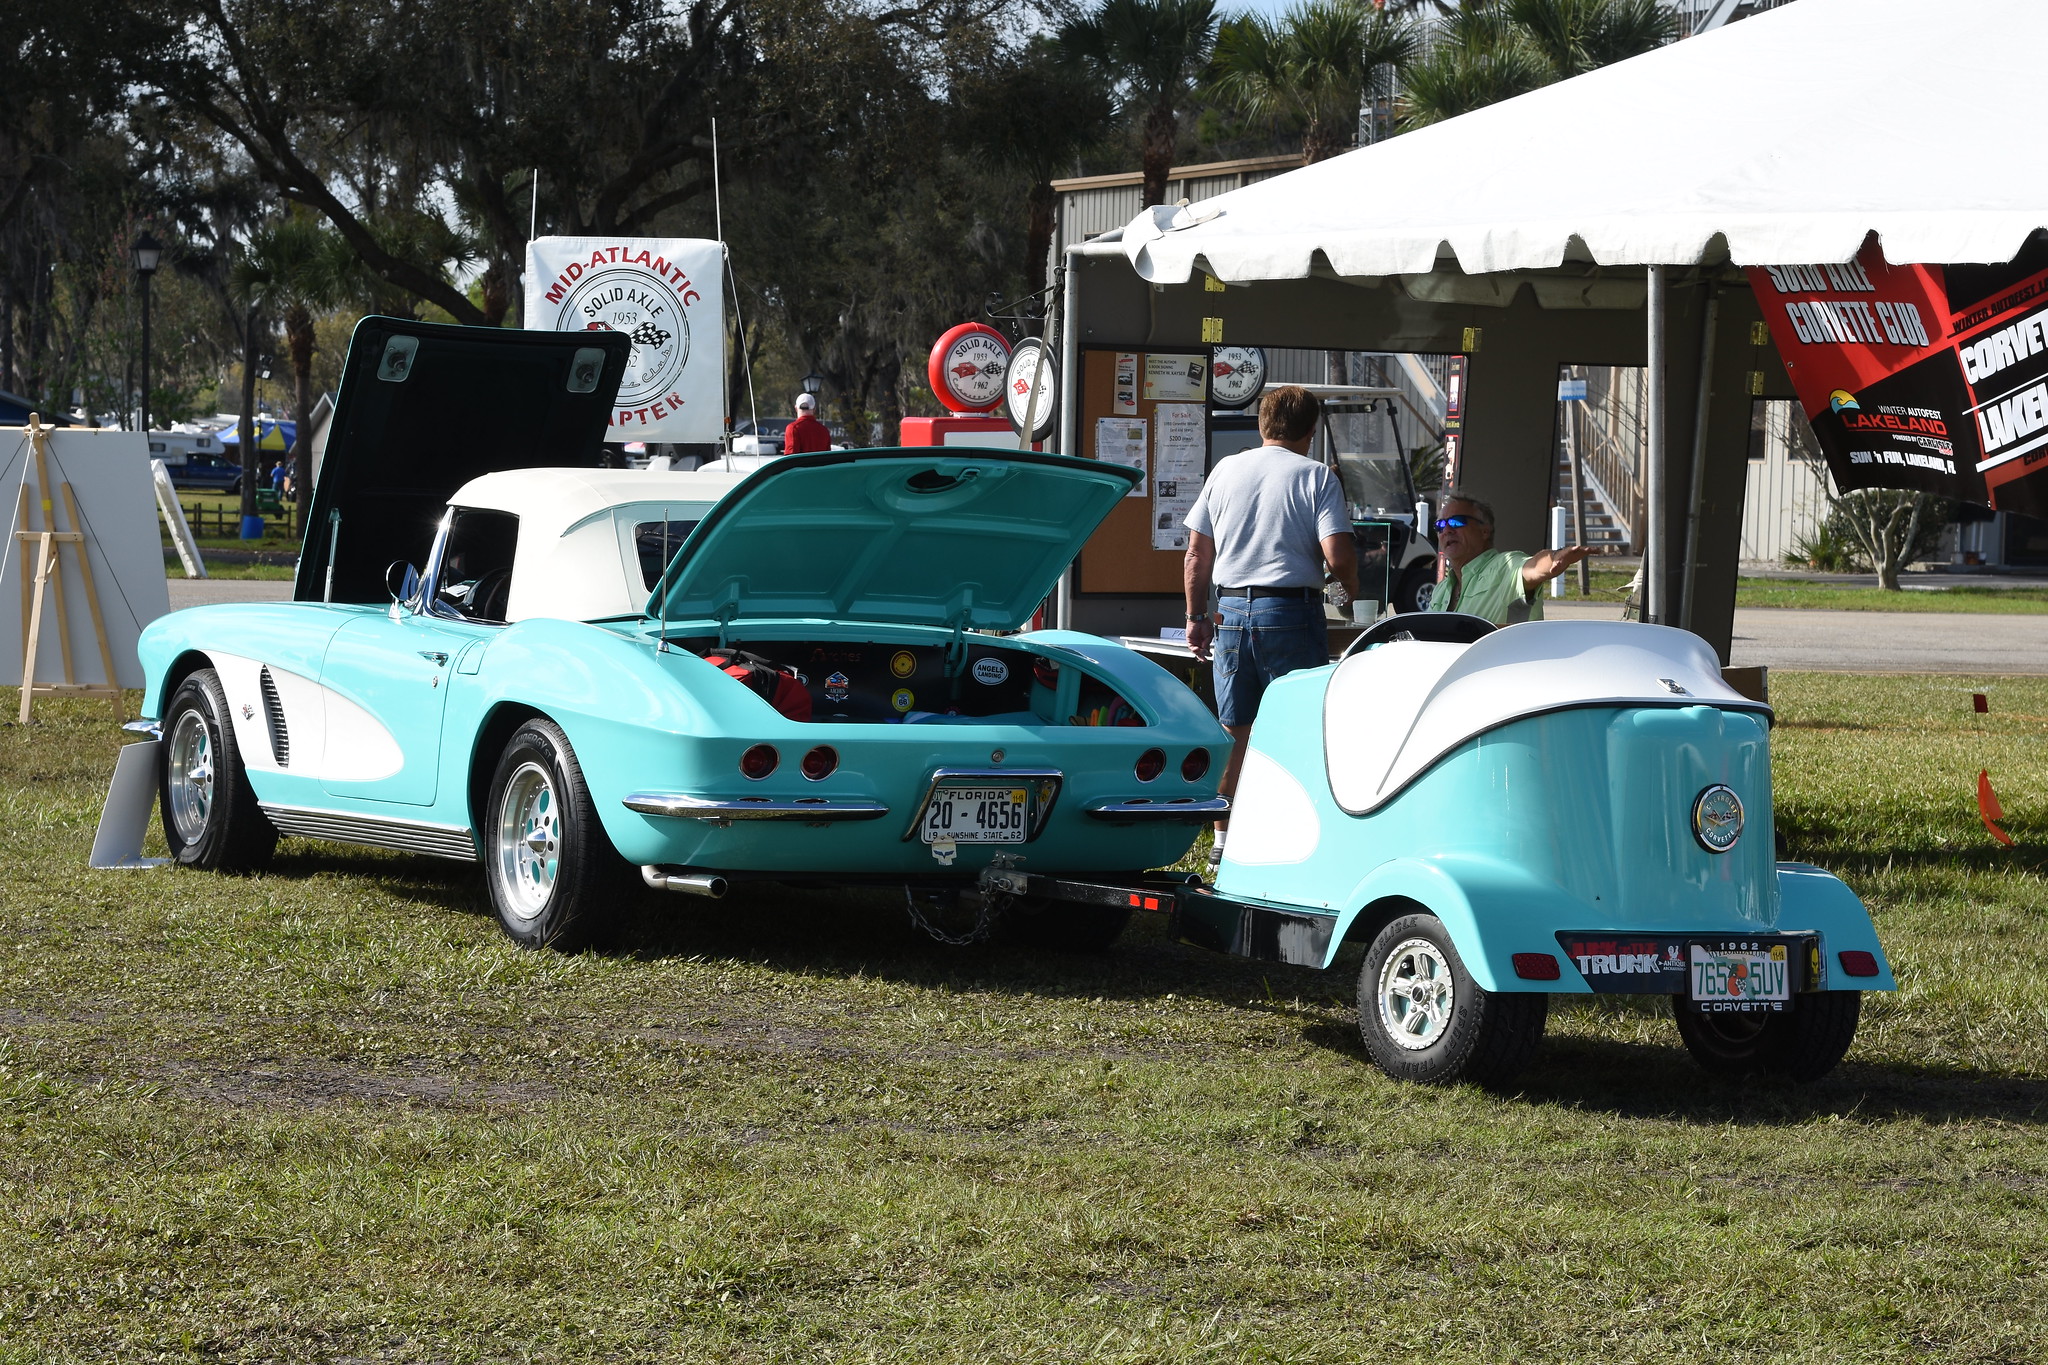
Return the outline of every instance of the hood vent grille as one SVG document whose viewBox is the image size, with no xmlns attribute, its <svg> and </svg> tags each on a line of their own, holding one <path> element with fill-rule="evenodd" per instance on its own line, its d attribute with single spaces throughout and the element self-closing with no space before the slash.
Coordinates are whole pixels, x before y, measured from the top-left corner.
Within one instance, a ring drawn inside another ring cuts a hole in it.
<svg viewBox="0 0 2048 1365">
<path fill-rule="evenodd" d="M 266 665 L 260 670 L 259 683 L 273 757 L 280 768 L 288 768 L 290 759 L 290 739 L 279 693 L 269 669 Z"/>
</svg>

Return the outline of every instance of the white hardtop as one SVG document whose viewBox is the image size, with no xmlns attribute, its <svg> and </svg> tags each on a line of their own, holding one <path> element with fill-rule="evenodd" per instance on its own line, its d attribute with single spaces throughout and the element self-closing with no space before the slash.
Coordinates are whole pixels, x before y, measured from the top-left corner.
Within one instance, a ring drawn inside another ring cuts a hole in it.
<svg viewBox="0 0 2048 1365">
<path fill-rule="evenodd" d="M 516 557 L 507 606 L 508 622 L 538 617 L 583 620 L 640 615 L 649 594 L 635 542 L 637 527 L 645 522 L 696 522 L 745 478 L 743 473 L 540 468 L 494 472 L 468 482 L 450 500 L 453 507 L 501 511 L 520 517 Z"/>
<path fill-rule="evenodd" d="M 1524 717 L 1567 708 L 1695 705 L 1730 706 L 1768 713 L 1770 709 L 1739 694 L 1724 681 L 1716 653 L 1698 636 L 1680 629 L 1629 622 L 1533 622 L 1507 627 L 1468 645 L 1399 640 L 1351 656 L 1336 667 L 1325 694 L 1325 735 L 1332 793 L 1347 811 L 1366 812 L 1387 801 L 1440 758 L 1484 732 Z"/>
</svg>

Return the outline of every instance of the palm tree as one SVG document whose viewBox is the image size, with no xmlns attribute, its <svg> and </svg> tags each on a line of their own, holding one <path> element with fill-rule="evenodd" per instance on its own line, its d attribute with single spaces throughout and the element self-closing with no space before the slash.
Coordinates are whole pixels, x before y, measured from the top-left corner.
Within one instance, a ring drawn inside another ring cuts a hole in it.
<svg viewBox="0 0 2048 1365">
<path fill-rule="evenodd" d="M 1108 135 L 1115 110 L 1101 83 L 1051 39 L 1040 37 L 986 70 L 967 74 L 956 80 L 953 97 L 966 146 L 1023 175 L 1029 186 L 1026 196 L 1027 236 L 1024 277 L 1031 288 L 1046 280 L 1057 200 L 1050 181 Z"/>
<path fill-rule="evenodd" d="M 292 213 L 258 227 L 232 273 L 233 287 L 251 308 L 281 319 L 294 380 L 295 441 L 289 455 L 301 530 L 311 494 L 310 419 L 313 401 L 311 377 L 316 316 L 342 304 L 355 292 L 359 279 L 356 254 L 339 235 L 303 213 Z M 248 475 L 250 451 L 245 447 L 244 515 L 253 514 L 254 480 Z"/>
<path fill-rule="evenodd" d="M 1211 84 L 1216 93 L 1249 118 L 1300 125 L 1305 161 L 1314 164 L 1348 148 L 1353 137 L 1368 78 L 1377 65 L 1403 66 L 1413 54 L 1417 40 L 1411 24 L 1393 14 L 1370 6 L 1363 0 L 1305 0 L 1278 22 L 1252 13 L 1224 25 L 1216 42 Z"/>
<path fill-rule="evenodd" d="M 1095 13 L 1062 26 L 1060 43 L 1115 92 L 1124 115 L 1142 115 L 1143 204 L 1147 206 L 1163 203 L 1178 141 L 1180 112 L 1194 99 L 1196 87 L 1209 61 L 1218 26 L 1214 0 L 1106 0 Z"/>
<path fill-rule="evenodd" d="M 1661 46 L 1676 37 L 1675 18 L 1658 0 L 1471 0 L 1446 18 L 1439 40 L 1427 56 L 1409 67 L 1403 76 L 1403 129 L 1425 126 Z"/>
</svg>

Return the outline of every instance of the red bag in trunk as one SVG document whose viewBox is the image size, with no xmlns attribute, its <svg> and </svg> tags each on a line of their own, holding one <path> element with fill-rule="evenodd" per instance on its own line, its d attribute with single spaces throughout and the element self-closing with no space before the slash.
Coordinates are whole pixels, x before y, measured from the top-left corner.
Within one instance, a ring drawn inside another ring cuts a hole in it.
<svg viewBox="0 0 2048 1365">
<path fill-rule="evenodd" d="M 705 659 L 767 700 L 779 713 L 792 720 L 806 723 L 812 719 L 812 700 L 803 680 L 794 670 L 778 670 L 766 659 L 741 650 L 706 653 Z"/>
</svg>

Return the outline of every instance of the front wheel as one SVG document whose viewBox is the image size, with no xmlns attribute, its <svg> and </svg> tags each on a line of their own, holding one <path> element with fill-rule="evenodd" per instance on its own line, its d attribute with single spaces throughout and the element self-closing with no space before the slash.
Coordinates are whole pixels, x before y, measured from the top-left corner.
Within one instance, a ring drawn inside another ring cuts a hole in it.
<svg viewBox="0 0 2048 1365">
<path fill-rule="evenodd" d="M 535 718 L 516 730 L 500 759 L 491 784 L 483 839 L 489 895 L 502 928 L 521 945 L 572 953 L 589 944 L 602 924 L 612 917 L 627 894 L 626 866 L 605 835 L 567 736 L 551 721 Z"/>
<path fill-rule="evenodd" d="M 1673 1007 L 1679 1033 L 1694 1061 L 1708 1072 L 1729 1079 L 1773 1075 L 1799 1082 L 1814 1081 L 1832 1070 L 1848 1052 L 1860 1020 L 1860 991 L 1827 991 L 1794 996 L 1784 1013 L 1700 1012 L 1683 996 L 1674 996 Z"/>
<path fill-rule="evenodd" d="M 1379 1068 L 1396 1079 L 1437 1084 L 1469 1081 L 1493 1086 L 1508 1081 L 1530 1060 L 1539 1045 L 1547 1018 L 1548 995 L 1486 991 L 1473 981 L 1442 923 L 1432 914 L 1413 914 L 1396 919 L 1382 930 L 1368 949 L 1359 979 L 1358 1024 L 1365 1047 Z"/>
<path fill-rule="evenodd" d="M 159 795 L 163 830 L 170 853 L 177 862 L 215 871 L 240 872 L 263 867 L 273 854 L 279 833 L 261 811 L 246 775 L 233 730 L 227 698 L 216 671 L 209 668 L 192 673 L 176 688 L 164 713 Z"/>
</svg>

